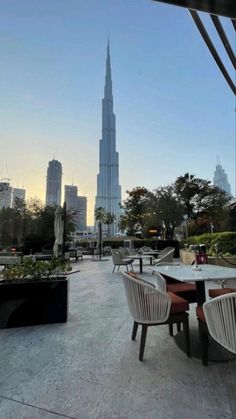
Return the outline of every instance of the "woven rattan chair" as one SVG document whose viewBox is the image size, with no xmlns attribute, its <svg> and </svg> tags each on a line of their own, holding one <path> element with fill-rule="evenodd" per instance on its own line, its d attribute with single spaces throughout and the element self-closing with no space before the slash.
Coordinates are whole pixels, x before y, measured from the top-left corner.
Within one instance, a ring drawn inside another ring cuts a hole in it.
<svg viewBox="0 0 236 419">
<path fill-rule="evenodd" d="M 132 335 L 132 340 L 135 340 L 139 324 L 142 326 L 141 340 L 140 344 L 139 359 L 141 362 L 143 359 L 148 326 L 155 326 L 167 324 L 172 325 L 176 323 L 183 323 L 186 343 L 186 352 L 189 357 L 190 355 L 190 343 L 189 334 L 188 313 L 186 312 L 189 308 L 188 302 L 181 298 L 170 293 L 166 293 L 156 288 L 156 286 L 140 279 L 134 278 L 132 273 L 128 274 L 122 271 L 124 285 L 129 309 L 134 321 Z"/>
<path fill-rule="evenodd" d="M 199 323 L 199 328 L 202 344 L 202 361 L 204 366 L 208 365 L 208 333 L 219 344 L 232 353 L 236 354 L 236 292 L 234 292 L 214 298 L 204 303 L 202 307 L 197 307 L 197 315 Z"/>
<path fill-rule="evenodd" d="M 226 279 L 221 282 L 222 288 L 218 288 L 210 289 L 209 292 L 209 297 L 213 298 L 233 292 L 236 292 L 236 278 L 231 278 L 233 279 Z"/>
<path fill-rule="evenodd" d="M 116 266 L 118 266 L 118 271 L 121 265 L 126 266 L 127 271 L 128 273 L 128 266 L 132 266 L 131 267 L 133 271 L 133 265 L 134 259 L 128 258 L 123 258 L 120 253 L 119 250 L 113 250 L 111 251 L 112 255 L 112 258 L 114 266 L 112 272 L 114 273 Z"/>
<path fill-rule="evenodd" d="M 156 266 L 160 264 L 158 263 L 162 263 L 163 264 L 165 262 L 172 263 L 173 261 L 175 249 L 173 248 L 169 248 L 169 250 L 161 254 L 159 254 L 158 258 L 153 260 L 153 265 Z"/>
</svg>

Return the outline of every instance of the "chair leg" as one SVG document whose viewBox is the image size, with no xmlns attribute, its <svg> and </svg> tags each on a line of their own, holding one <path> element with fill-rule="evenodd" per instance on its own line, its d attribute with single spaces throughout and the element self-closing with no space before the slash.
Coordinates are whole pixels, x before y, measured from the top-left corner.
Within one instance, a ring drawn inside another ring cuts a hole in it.
<svg viewBox="0 0 236 419">
<path fill-rule="evenodd" d="M 207 366 L 208 364 L 208 350 L 209 340 L 208 333 L 204 331 L 202 325 L 201 327 L 201 323 L 199 320 L 199 333 L 201 341 L 202 347 L 202 362 L 204 366 Z"/>
<path fill-rule="evenodd" d="M 183 323 L 183 327 L 185 336 L 186 348 L 186 353 L 188 357 L 191 357 L 191 351 L 190 342 L 189 325 L 189 321 L 188 316 L 187 314 L 185 321 Z"/>
<path fill-rule="evenodd" d="M 114 265 L 112 273 L 114 273 L 116 265 Z"/>
<path fill-rule="evenodd" d="M 142 330 L 140 346 L 139 359 L 141 361 L 143 361 L 143 358 L 145 346 L 147 331 L 148 326 L 146 325 L 142 325 Z"/>
<path fill-rule="evenodd" d="M 173 336 L 173 324 L 169 324 L 169 332 L 170 336 Z"/>
<path fill-rule="evenodd" d="M 138 328 L 138 323 L 134 321 L 132 333 L 132 335 L 131 339 L 134 340 L 135 340 Z"/>
<path fill-rule="evenodd" d="M 118 272 L 120 268 L 120 265 L 118 265 Z"/>
</svg>

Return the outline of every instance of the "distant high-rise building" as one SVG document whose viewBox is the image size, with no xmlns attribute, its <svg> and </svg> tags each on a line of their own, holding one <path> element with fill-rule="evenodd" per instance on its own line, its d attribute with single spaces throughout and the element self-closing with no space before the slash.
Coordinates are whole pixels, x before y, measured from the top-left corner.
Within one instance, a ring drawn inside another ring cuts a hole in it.
<svg viewBox="0 0 236 419">
<path fill-rule="evenodd" d="M 4 180 L 5 181 L 0 181 L 0 209 L 4 208 L 8 208 L 11 206 L 12 196 L 12 188 L 9 182 Z"/>
<path fill-rule="evenodd" d="M 87 197 L 83 196 L 78 196 L 77 199 L 77 208 L 79 216 L 78 217 L 78 227 L 79 231 L 83 231 L 87 230 Z"/>
<path fill-rule="evenodd" d="M 61 204 L 61 194 L 62 172 L 62 166 L 60 162 L 54 159 L 51 161 L 49 161 L 49 163 L 47 171 L 46 192 L 46 205 L 56 205 L 60 206 Z"/>
<path fill-rule="evenodd" d="M 230 184 L 229 184 L 227 175 L 219 162 L 216 164 L 216 168 L 214 172 L 213 184 L 223 190 L 230 195 L 231 193 L 231 189 Z"/>
<path fill-rule="evenodd" d="M 121 212 L 120 206 L 121 202 L 121 187 L 119 184 L 119 155 L 116 149 L 116 118 L 113 112 L 112 80 L 111 75 L 110 54 L 109 43 L 108 41 L 106 64 L 106 71 L 104 93 L 104 97 L 102 100 L 102 138 L 99 143 L 99 173 L 97 176 L 97 194 L 95 204 L 95 208 L 101 207 L 116 216 L 116 220 L 110 227 L 110 233 L 114 236 L 118 229 L 117 226 Z"/>
<path fill-rule="evenodd" d="M 64 199 L 66 203 L 68 209 L 72 209 L 74 212 L 74 218 L 76 225 L 76 229 L 80 231 L 85 231 L 87 228 L 87 197 L 79 196 L 78 195 L 78 190 L 77 186 L 71 185 L 65 185 L 65 197 Z"/>
<path fill-rule="evenodd" d="M 16 199 L 18 198 L 22 200 L 26 200 L 25 199 L 26 192 L 25 189 L 21 188 L 20 188 L 16 187 L 18 188 L 13 188 L 12 195 L 12 206 L 14 207 Z"/>
<path fill-rule="evenodd" d="M 76 209 L 77 205 L 77 199 L 78 191 L 78 187 L 73 185 L 65 185 L 64 188 L 64 192 L 65 192 L 64 196 L 64 200 L 66 203 L 68 208 Z"/>
</svg>

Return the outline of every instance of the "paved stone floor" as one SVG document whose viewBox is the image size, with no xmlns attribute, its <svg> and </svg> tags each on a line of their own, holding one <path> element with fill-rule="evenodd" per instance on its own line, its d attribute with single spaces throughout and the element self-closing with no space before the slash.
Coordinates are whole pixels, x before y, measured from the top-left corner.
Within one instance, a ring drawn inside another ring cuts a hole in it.
<svg viewBox="0 0 236 419">
<path fill-rule="evenodd" d="M 70 311 L 68 323 L 64 324 L 0 330 L 1 351 L 0 362 L 0 419 L 53 419 L 60 418 L 97 419 L 163 419 L 236 418 L 236 360 L 225 363 L 210 362 L 207 368 L 203 367 L 200 360 L 194 357 L 189 359 L 176 343 L 175 339 L 170 337 L 166 326 L 152 327 L 148 332 L 144 363 L 138 362 L 139 334 L 135 343 L 130 340 L 132 321 L 128 311 L 120 273 L 112 274 L 112 261 L 92 262 L 88 259 L 75 265 L 82 270 L 70 278 Z M 191 313 L 191 330 L 197 329 L 193 306 Z"/>
</svg>

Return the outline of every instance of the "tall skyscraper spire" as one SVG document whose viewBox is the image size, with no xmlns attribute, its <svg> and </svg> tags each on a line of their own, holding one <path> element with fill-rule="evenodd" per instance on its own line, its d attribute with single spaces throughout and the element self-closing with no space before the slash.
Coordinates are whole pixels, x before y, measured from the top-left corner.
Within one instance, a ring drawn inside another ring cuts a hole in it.
<svg viewBox="0 0 236 419">
<path fill-rule="evenodd" d="M 216 168 L 215 168 L 213 180 L 213 184 L 223 190 L 230 195 L 231 195 L 231 187 L 228 181 L 228 179 L 227 175 L 225 171 L 220 163 L 220 160 L 218 156 L 217 161 Z"/>
<path fill-rule="evenodd" d="M 97 176 L 97 193 L 95 205 L 95 208 L 103 207 L 108 212 L 112 213 L 116 216 L 116 220 L 109 228 L 111 235 L 115 235 L 121 211 L 120 207 L 121 199 L 121 188 L 119 184 L 119 155 L 116 149 L 116 118 L 113 112 L 113 105 L 112 84 L 111 71 L 110 48 L 109 41 L 108 39 L 106 63 L 106 69 L 104 93 L 104 97 L 102 100 L 102 137 L 99 143 L 99 173 Z"/>
</svg>

